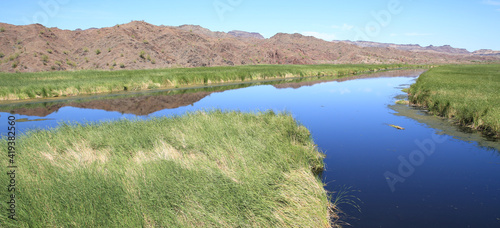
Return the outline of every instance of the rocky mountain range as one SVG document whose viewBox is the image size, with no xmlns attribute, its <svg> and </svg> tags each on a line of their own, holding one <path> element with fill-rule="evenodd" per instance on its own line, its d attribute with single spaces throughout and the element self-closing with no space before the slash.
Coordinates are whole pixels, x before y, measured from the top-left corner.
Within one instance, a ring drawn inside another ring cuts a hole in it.
<svg viewBox="0 0 500 228">
<path fill-rule="evenodd" d="M 222 32 L 215 32 L 197 25 L 167 26 L 157 26 L 141 21 L 134 21 L 129 23 L 110 27 L 81 30 L 64 30 L 56 28 L 49 28 L 36 24 L 22 26 L 0 23 L 0 72 L 29 72 L 63 70 L 99 69 L 104 70 L 161 68 L 170 67 L 189 67 L 256 64 L 316 64 L 329 63 L 333 64 L 364 63 L 376 64 L 381 63 L 434 64 L 447 63 L 500 62 L 500 53 L 489 50 L 482 50 L 471 53 L 465 50 L 445 46 L 437 47 L 431 46 L 382 44 L 367 42 L 334 41 L 330 42 L 304 35 L 279 33 L 266 40 L 261 34 L 240 31 Z"/>
</svg>

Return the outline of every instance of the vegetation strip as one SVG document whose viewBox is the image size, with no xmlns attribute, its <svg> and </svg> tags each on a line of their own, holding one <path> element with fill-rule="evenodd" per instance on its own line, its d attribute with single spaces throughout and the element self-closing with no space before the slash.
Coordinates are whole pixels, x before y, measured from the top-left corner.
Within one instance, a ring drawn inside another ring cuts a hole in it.
<svg viewBox="0 0 500 228">
<path fill-rule="evenodd" d="M 359 73 L 402 68 L 418 68 L 424 66 L 399 64 L 383 65 L 331 65 L 325 64 L 323 65 L 254 65 L 223 67 L 212 67 L 161 69 L 109 71 L 77 71 L 55 72 L 17 73 L 0 73 L 0 100 L 20 100 L 37 98 L 70 96 L 120 91 L 132 91 L 161 88 L 175 88 L 183 86 L 208 85 L 215 83 L 240 82 L 259 80 L 299 77 L 322 76 L 326 75 L 335 76 L 345 76 Z"/>
<path fill-rule="evenodd" d="M 19 202 L 16 213 L 18 222 L 7 218 L 6 203 L 2 204 L 0 222 L 6 226 L 37 227 L 329 227 L 332 208 L 317 172 L 323 170 L 323 154 L 319 152 L 306 128 L 297 124 L 290 114 L 258 113 L 225 112 L 217 111 L 197 112 L 170 118 L 163 117 L 146 120 L 106 122 L 81 125 L 63 124 L 57 129 L 32 131 L 20 137 L 16 145 L 19 157 L 17 162 L 22 178 L 17 186 L 17 198 Z M 9 196 L 7 191 L 0 191 L 0 196 L 6 202 Z M 0 174 L 0 182 L 6 183 L 9 176 Z M 0 145 L 6 145 L 6 139 L 0 139 Z M 2 146 L 2 153 L 7 154 L 6 148 Z"/>
<path fill-rule="evenodd" d="M 496 64 L 490 65 L 453 65 L 437 67 L 430 70 L 420 76 L 415 84 L 410 87 L 409 99 L 411 103 L 425 107 L 431 112 L 438 115 L 456 119 L 460 125 L 471 127 L 471 128 L 481 130 L 489 136 L 500 137 L 500 65 Z"/>
</svg>

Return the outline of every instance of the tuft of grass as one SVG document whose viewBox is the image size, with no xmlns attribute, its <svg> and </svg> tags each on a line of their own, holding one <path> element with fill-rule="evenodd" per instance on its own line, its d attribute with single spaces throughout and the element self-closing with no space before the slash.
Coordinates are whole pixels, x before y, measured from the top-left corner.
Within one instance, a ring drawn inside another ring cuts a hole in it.
<svg viewBox="0 0 500 228">
<path fill-rule="evenodd" d="M 145 51 L 141 50 L 139 54 L 139 57 L 142 59 L 146 59 L 145 54 L 146 54 Z"/>
<path fill-rule="evenodd" d="M 459 124 L 483 131 L 487 134 L 496 137 L 500 137 L 500 64 L 492 64 L 490 65 L 451 65 L 434 68 L 421 75 L 415 84 L 410 87 L 410 102 L 414 104 L 428 108 L 431 113 L 457 120 Z"/>
<path fill-rule="evenodd" d="M 95 51 L 96 55 L 98 55 L 102 52 L 100 51 L 102 50 L 98 49 Z"/>
<path fill-rule="evenodd" d="M 46 53 L 52 54 L 54 52 L 52 51 L 54 50 L 50 49 L 45 50 L 48 52 Z"/>
<path fill-rule="evenodd" d="M 0 27 L 0 32 L 5 32 L 5 28 L 4 27 Z"/>
<path fill-rule="evenodd" d="M 4 53 L 0 52 L 0 58 L 2 58 L 6 55 Z"/>
<path fill-rule="evenodd" d="M 124 120 L 81 125 L 64 124 L 57 129 L 32 131 L 21 137 L 16 149 L 22 158 L 17 160 L 19 167 L 23 167 L 22 180 L 16 184 L 16 196 L 25 206 L 17 208 L 17 221 L 8 219 L 4 203 L 0 212 L 0 222 L 8 227 L 209 227 L 329 227 L 329 201 L 320 179 L 312 171 L 323 169 L 323 154 L 318 151 L 307 129 L 297 124 L 291 115 L 270 112 L 257 113 L 225 112 L 215 111 L 189 113 L 181 117 L 161 118 L 134 121 Z M 0 191 L 0 197 L 6 201 L 10 196 L 8 191 Z M 0 181 L 7 184 L 9 175 L 0 175 Z M 1 146 L 0 151 L 6 154 L 8 149 Z M 0 143 L 6 145 L 7 141 L 3 138 Z"/>
<path fill-rule="evenodd" d="M 409 104 L 409 101 L 407 100 L 398 100 L 394 103 L 398 104 L 402 104 L 407 105 Z"/>
<path fill-rule="evenodd" d="M 125 64 L 124 63 L 120 63 L 120 68 L 125 68 Z"/>
</svg>

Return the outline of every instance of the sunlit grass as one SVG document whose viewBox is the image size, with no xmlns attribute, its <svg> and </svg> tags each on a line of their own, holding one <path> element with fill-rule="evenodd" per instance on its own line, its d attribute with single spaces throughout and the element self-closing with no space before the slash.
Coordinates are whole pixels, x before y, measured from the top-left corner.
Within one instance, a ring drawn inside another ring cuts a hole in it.
<svg viewBox="0 0 500 228">
<path fill-rule="evenodd" d="M 56 129 L 32 131 L 17 140 L 18 162 L 17 208 L 18 222 L 7 219 L 6 202 L 0 205 L 0 223 L 6 226 L 37 227 L 329 227 L 332 214 L 328 212 L 331 207 L 321 180 L 313 173 L 323 169 L 323 154 L 318 151 L 307 129 L 297 124 L 289 114 L 276 114 L 272 112 L 249 114 L 238 112 L 211 111 L 190 113 L 179 117 L 132 121 L 128 120 L 86 124 L 65 124 Z M 0 190 L 2 201 L 7 202 L 9 192 Z M 8 175 L 0 175 L 0 182 L 7 183 Z M 2 147 L 0 152 L 7 154 L 7 147 Z M 2 138 L 0 145 L 6 145 L 6 141 Z"/>
<path fill-rule="evenodd" d="M 82 94 L 92 94 L 119 91 L 129 91 L 159 88 L 172 88 L 195 85 L 206 85 L 214 83 L 239 82 L 280 78 L 303 77 L 328 75 L 345 76 L 359 73 L 401 68 L 416 68 L 421 66 L 414 66 L 397 64 L 389 65 L 363 65 L 252 65 L 242 66 L 220 67 L 181 68 L 161 69 L 137 70 L 95 71 L 90 70 L 80 71 L 47 72 L 27 73 L 0 73 L 0 100 L 27 99 L 50 97 L 71 96 Z"/>
<path fill-rule="evenodd" d="M 500 132 L 500 65 L 458 65 L 444 66 L 432 69 L 421 75 L 415 84 L 411 86 L 409 98 L 411 102 L 427 107 L 432 113 L 456 119 L 460 124 L 485 131 L 486 133 L 499 136 Z"/>
</svg>

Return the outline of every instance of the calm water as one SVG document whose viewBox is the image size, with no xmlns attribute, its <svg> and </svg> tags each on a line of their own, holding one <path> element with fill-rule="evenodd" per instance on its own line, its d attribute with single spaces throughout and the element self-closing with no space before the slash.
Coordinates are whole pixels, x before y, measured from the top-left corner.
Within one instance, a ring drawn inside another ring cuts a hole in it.
<svg viewBox="0 0 500 228">
<path fill-rule="evenodd" d="M 256 111 L 261 110 L 288 111 L 302 124 L 309 128 L 320 149 L 327 154 L 326 162 L 327 168 L 323 175 L 327 190 L 336 191 L 347 186 L 354 190 L 350 194 L 360 199 L 359 204 L 361 212 L 346 204 L 341 206 L 350 217 L 345 219 L 355 227 L 500 227 L 500 154 L 495 148 L 500 142 L 476 142 L 453 136 L 457 128 L 448 126 L 446 132 L 433 128 L 419 120 L 400 115 L 397 108 L 423 116 L 421 112 L 402 106 L 392 107 L 397 95 L 402 95 L 401 88 L 413 83 L 418 73 L 399 72 L 359 78 L 355 80 L 290 82 L 273 85 L 250 85 L 211 88 L 206 90 L 157 92 L 144 97 L 139 94 L 132 96 L 118 95 L 101 99 L 72 100 L 65 103 L 41 103 L 18 106 L 0 106 L 0 133 L 6 133 L 7 117 L 11 111 L 21 122 L 17 123 L 20 130 L 56 127 L 60 121 L 74 121 L 79 122 L 109 120 L 128 118 L 148 118 L 152 116 L 165 116 L 203 109 L 217 108 L 227 110 Z M 403 126 L 405 130 L 392 129 L 388 124 Z M 494 147 L 484 147 L 484 143 Z"/>
</svg>

